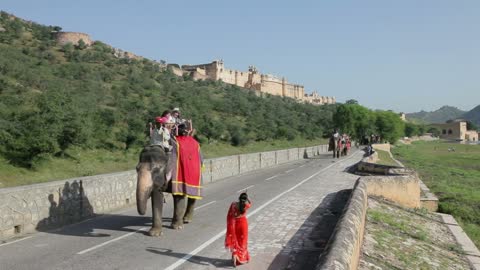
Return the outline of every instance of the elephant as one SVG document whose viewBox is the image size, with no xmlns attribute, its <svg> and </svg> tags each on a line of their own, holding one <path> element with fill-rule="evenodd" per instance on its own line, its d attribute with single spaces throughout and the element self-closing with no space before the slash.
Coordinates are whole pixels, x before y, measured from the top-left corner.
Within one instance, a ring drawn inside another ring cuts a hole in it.
<svg viewBox="0 0 480 270">
<path fill-rule="evenodd" d="M 174 165 L 174 160 L 171 153 L 166 153 L 161 146 L 153 145 L 144 147 L 139 156 L 139 162 L 136 168 L 137 174 L 137 183 L 136 196 L 137 210 L 140 215 L 145 215 L 147 206 L 147 201 L 151 196 L 152 210 L 152 226 L 148 233 L 151 236 L 162 236 L 162 216 L 164 200 L 164 196 L 163 192 L 168 192 L 171 180 L 170 173 Z M 172 220 L 172 228 L 177 229 L 182 229 L 184 223 L 191 222 L 194 210 L 195 199 L 188 198 L 184 195 L 173 195 L 174 207 L 174 214 Z"/>
<path fill-rule="evenodd" d="M 329 144 L 328 151 L 333 151 L 333 158 L 339 158 L 340 156 L 340 150 L 339 143 L 338 139 L 337 139 L 332 135 L 329 140 Z"/>
</svg>

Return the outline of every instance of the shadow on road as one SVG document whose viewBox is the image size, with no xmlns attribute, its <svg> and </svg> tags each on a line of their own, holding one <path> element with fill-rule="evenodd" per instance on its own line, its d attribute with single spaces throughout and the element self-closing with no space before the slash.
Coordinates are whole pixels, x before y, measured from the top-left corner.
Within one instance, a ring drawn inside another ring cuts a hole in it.
<svg viewBox="0 0 480 270">
<path fill-rule="evenodd" d="M 78 222 L 85 219 L 90 218 L 95 216 L 92 205 L 90 203 L 84 192 L 83 186 L 83 182 L 75 180 L 71 183 L 66 181 L 62 190 L 59 189 L 57 194 L 48 194 L 48 200 L 50 204 L 48 217 L 41 220 L 37 225 L 36 229 L 39 231 L 43 231 Z"/>
<path fill-rule="evenodd" d="M 215 258 L 211 258 L 202 256 L 197 256 L 195 255 L 188 259 L 189 262 L 201 265 L 207 266 L 211 265 L 217 267 L 223 268 L 231 266 L 233 268 L 231 260 Z M 150 247 L 146 249 L 146 250 L 155 254 L 169 256 L 178 258 L 182 258 L 189 254 L 183 253 L 174 252 L 170 249 L 166 249 L 160 248 Z"/>
<path fill-rule="evenodd" d="M 324 251 L 337 223 L 342 215 L 351 193 L 351 188 L 328 194 L 318 206 L 305 221 L 299 229 L 274 259 L 267 270 L 293 269 L 294 270 L 315 269 L 319 261 L 319 257 Z"/>
</svg>

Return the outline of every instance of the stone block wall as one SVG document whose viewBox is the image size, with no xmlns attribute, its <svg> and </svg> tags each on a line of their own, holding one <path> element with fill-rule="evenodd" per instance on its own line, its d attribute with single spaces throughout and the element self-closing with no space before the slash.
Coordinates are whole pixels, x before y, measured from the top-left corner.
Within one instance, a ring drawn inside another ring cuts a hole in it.
<svg viewBox="0 0 480 270">
<path fill-rule="evenodd" d="M 420 208 L 420 187 L 419 178 L 414 174 L 408 174 L 410 175 L 392 176 L 371 176 L 363 177 L 363 180 L 366 182 L 368 195 L 380 196 L 392 201 L 402 206 L 410 208 Z"/>
<path fill-rule="evenodd" d="M 226 156 L 228 157 L 224 157 L 213 159 L 211 161 L 211 181 L 213 181 L 224 178 L 232 176 L 237 175 L 240 173 L 240 169 L 239 156 Z"/>
<path fill-rule="evenodd" d="M 261 168 L 260 159 L 261 156 L 260 153 L 254 153 L 252 154 L 247 154 L 241 155 L 239 156 L 240 162 L 239 160 L 240 167 L 239 174 L 260 169 Z"/>
<path fill-rule="evenodd" d="M 376 149 L 385 151 L 390 152 L 391 147 L 392 146 L 388 143 L 384 144 L 372 144 L 372 146 L 374 150 Z"/>
<path fill-rule="evenodd" d="M 270 167 L 276 165 L 276 153 L 275 151 L 272 151 L 268 152 L 263 152 L 259 155 L 261 155 L 261 168 L 265 168 Z"/>
<path fill-rule="evenodd" d="M 74 223 L 93 216 L 106 213 L 122 208 L 136 205 L 136 171 L 130 171 L 77 178 L 19 187 L 0 189 L 0 240 L 30 232 L 41 231 Z M 283 163 L 304 158 L 303 154 L 304 148 L 293 148 L 285 150 L 238 155 L 205 160 L 202 175 L 203 184 L 207 184 L 224 178 L 259 169 L 273 166 Z M 315 149 L 324 148 L 320 146 L 307 148 L 308 152 L 313 154 Z"/>
<path fill-rule="evenodd" d="M 119 173 L 99 175 L 90 177 L 83 177 L 26 186 L 0 189 L 0 239 L 4 239 L 14 235 L 20 235 L 26 232 L 40 231 L 68 224 L 74 223 L 97 214 L 102 214 L 117 209 L 135 204 L 136 171 L 128 171 Z"/>
<path fill-rule="evenodd" d="M 356 270 L 359 262 L 365 227 L 368 197 L 367 196 L 367 184 L 359 179 L 356 183 L 351 196 L 344 213 L 334 230 L 333 234 L 328 243 L 327 247 L 320 260 L 316 268 L 318 270 L 330 270 L 334 269 L 343 270 Z"/>
<path fill-rule="evenodd" d="M 280 151 L 276 151 L 276 156 L 277 156 L 276 160 L 276 164 L 280 164 L 287 163 L 289 161 L 288 150 L 278 150 Z"/>
</svg>

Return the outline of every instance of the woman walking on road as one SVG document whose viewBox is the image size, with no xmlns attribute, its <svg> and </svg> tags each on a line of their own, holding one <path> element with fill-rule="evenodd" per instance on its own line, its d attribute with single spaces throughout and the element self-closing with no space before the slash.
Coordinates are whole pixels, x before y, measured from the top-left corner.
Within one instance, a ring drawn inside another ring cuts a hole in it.
<svg viewBox="0 0 480 270">
<path fill-rule="evenodd" d="M 249 262 L 250 258 L 247 245 L 248 245 L 248 223 L 246 215 L 246 210 L 250 208 L 251 203 L 248 197 L 247 193 L 242 193 L 239 197 L 239 202 L 232 202 L 227 215 L 227 230 L 225 240 L 225 247 L 232 252 L 232 260 L 234 266 L 240 265 Z"/>
</svg>

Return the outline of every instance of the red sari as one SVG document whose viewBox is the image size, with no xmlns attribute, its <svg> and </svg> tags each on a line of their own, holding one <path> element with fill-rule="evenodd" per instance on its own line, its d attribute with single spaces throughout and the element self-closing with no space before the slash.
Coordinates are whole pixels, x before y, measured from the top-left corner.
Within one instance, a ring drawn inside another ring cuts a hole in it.
<svg viewBox="0 0 480 270">
<path fill-rule="evenodd" d="M 247 246 L 248 244 L 248 223 L 246 215 L 246 210 L 250 208 L 250 204 L 245 202 L 245 212 L 241 215 L 238 208 L 238 202 L 233 202 L 230 207 L 227 216 L 227 230 L 225 240 L 225 247 L 232 252 L 232 258 L 235 258 L 237 265 L 242 264 L 249 262 L 250 258 Z"/>
</svg>

